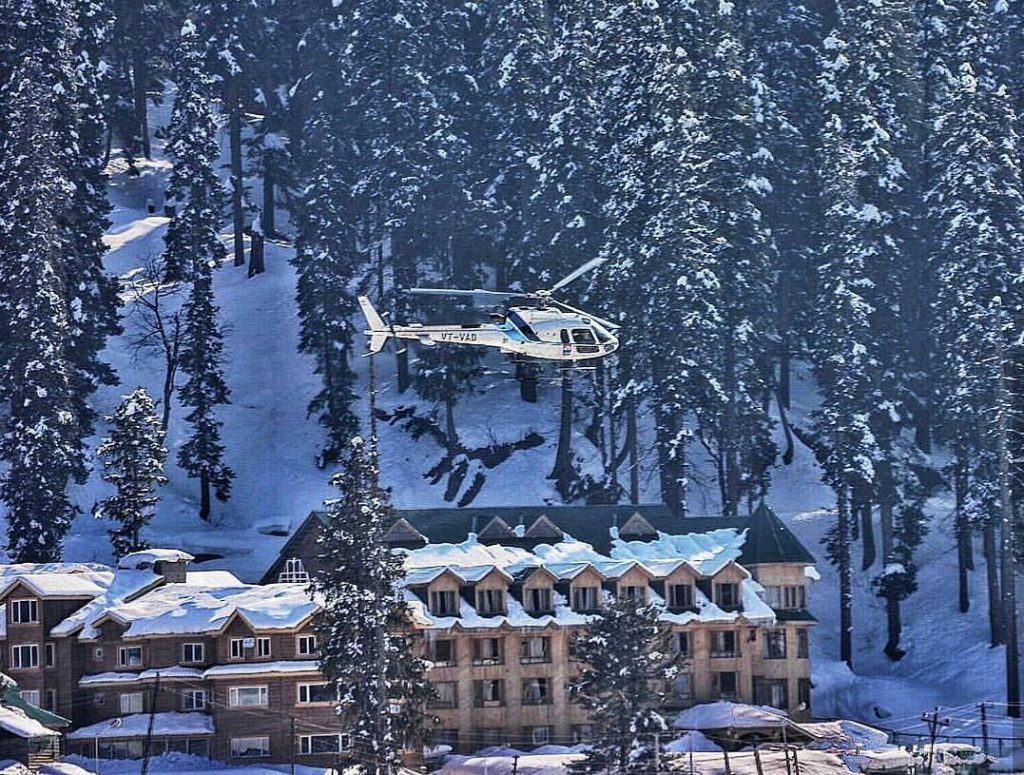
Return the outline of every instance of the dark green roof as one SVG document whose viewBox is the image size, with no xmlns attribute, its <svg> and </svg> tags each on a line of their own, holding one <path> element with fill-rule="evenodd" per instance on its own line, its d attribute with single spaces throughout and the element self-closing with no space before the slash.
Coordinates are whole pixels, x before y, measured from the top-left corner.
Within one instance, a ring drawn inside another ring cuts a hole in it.
<svg viewBox="0 0 1024 775">
<path fill-rule="evenodd" d="M 777 621 L 782 622 L 817 622 L 818 620 L 810 612 L 805 609 L 782 609 L 775 611 Z"/>
<path fill-rule="evenodd" d="M 519 526 L 528 529 L 539 516 L 545 515 L 559 528 L 572 537 L 590 544 L 600 553 L 607 553 L 611 547 L 609 528 L 622 526 L 637 512 L 657 530 L 669 534 L 702 533 L 724 528 L 747 529 L 748 533 L 739 562 L 746 566 L 761 564 L 791 563 L 814 564 L 816 560 L 768 506 L 762 504 L 748 517 L 678 517 L 665 505 L 626 505 L 548 506 L 412 509 L 395 510 L 396 518 L 404 518 L 433 543 L 458 543 L 464 541 L 470 532 L 479 533 L 497 516 L 514 530 Z M 549 539 L 516 539 L 515 544 L 531 546 Z M 325 514 L 317 513 L 322 520 Z"/>
</svg>

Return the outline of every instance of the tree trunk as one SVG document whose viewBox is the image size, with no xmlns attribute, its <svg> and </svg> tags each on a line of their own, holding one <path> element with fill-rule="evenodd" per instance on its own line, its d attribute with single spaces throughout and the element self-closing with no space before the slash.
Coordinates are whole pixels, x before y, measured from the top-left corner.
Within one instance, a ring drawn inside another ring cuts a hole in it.
<svg viewBox="0 0 1024 775">
<path fill-rule="evenodd" d="M 171 412 L 171 405 L 174 389 L 174 370 L 168 362 L 165 371 L 165 375 L 163 387 L 163 401 L 161 423 L 161 430 L 166 433 L 169 426 L 169 420 Z"/>
<path fill-rule="evenodd" d="M 902 630 L 900 601 L 893 597 L 886 597 L 887 628 L 887 641 L 883 652 L 893 661 L 898 661 L 907 653 L 899 647 Z"/>
<path fill-rule="evenodd" d="M 549 477 L 556 482 L 556 489 L 565 501 L 569 498 L 575 477 L 575 472 L 572 459 L 572 438 L 573 396 L 572 379 L 568 376 L 563 376 L 561 382 L 561 405 L 559 434 L 554 465 Z"/>
<path fill-rule="evenodd" d="M 640 504 L 639 482 L 637 411 L 635 395 L 630 393 L 626 401 L 626 443 L 628 448 L 629 472 L 629 495 L 631 504 L 636 505 Z"/>
<path fill-rule="evenodd" d="M 994 646 L 1005 642 L 1002 596 L 1000 588 L 999 567 L 999 560 L 997 552 L 996 527 L 990 523 L 983 527 L 983 552 L 985 557 L 990 631 L 990 643 Z"/>
<path fill-rule="evenodd" d="M 263 185 L 262 208 L 260 216 L 260 222 L 263 234 L 272 239 L 276 235 L 275 188 L 276 184 L 274 150 L 263 148 Z"/>
<path fill-rule="evenodd" d="M 1000 335 L 997 339 L 999 368 L 998 433 L 999 471 L 1001 518 L 1000 576 L 1005 644 L 1005 661 L 1007 708 L 1007 715 L 1014 718 L 1021 718 L 1017 610 L 1016 601 L 1016 560 L 1015 517 L 1011 478 L 1011 450 L 1009 438 L 1013 395 L 1009 389 L 1007 376 L 1008 366 Z"/>
<path fill-rule="evenodd" d="M 151 159 L 151 147 L 148 129 L 148 112 L 147 97 L 148 69 L 144 52 L 136 45 L 133 51 L 133 94 L 136 130 L 139 134 L 139 139 L 143 156 L 147 159 Z"/>
<path fill-rule="evenodd" d="M 741 476 L 738 449 L 738 415 L 735 352 L 730 340 L 726 342 L 723 363 L 723 387 L 726 397 L 726 403 L 723 412 L 720 455 L 724 480 L 721 487 L 723 494 L 722 512 L 724 516 L 737 516 L 740 498 Z"/>
<path fill-rule="evenodd" d="M 208 521 L 210 516 L 211 508 L 210 485 L 208 474 L 204 472 L 200 474 L 200 506 L 199 517 L 204 521 Z"/>
<path fill-rule="evenodd" d="M 839 486 L 837 496 L 838 563 L 840 602 L 840 659 L 852 668 L 852 635 L 853 619 L 852 615 L 853 601 L 852 585 L 851 528 L 852 521 L 847 486 Z"/>
<path fill-rule="evenodd" d="M 252 277 L 265 271 L 265 240 L 262 232 L 258 224 L 254 224 L 254 226 L 251 237 L 251 243 L 249 263 L 248 276 Z"/>
<path fill-rule="evenodd" d="M 229 123 L 230 166 L 231 174 L 234 266 L 241 266 L 245 264 L 243 190 L 244 185 L 241 134 L 242 114 L 238 78 L 233 76 L 227 88 Z"/>
<path fill-rule="evenodd" d="M 973 559 L 971 531 L 965 512 L 965 503 L 967 488 L 966 467 L 958 453 L 954 471 L 955 508 L 956 512 L 955 521 L 958 562 L 958 594 L 959 610 L 963 613 L 969 612 L 970 606 L 969 571 L 973 569 Z"/>
<path fill-rule="evenodd" d="M 872 518 L 872 502 L 866 493 L 862 493 L 855 508 L 859 512 L 860 518 L 862 545 L 862 562 L 861 567 L 862 571 L 868 571 L 876 561 L 876 551 L 875 536 Z"/>
<path fill-rule="evenodd" d="M 789 332 L 784 332 L 780 343 L 781 349 L 779 361 L 779 375 L 778 382 L 779 400 L 782 405 L 787 411 L 791 409 L 791 358 Z"/>
<path fill-rule="evenodd" d="M 894 529 L 893 512 L 896 496 L 892 462 L 886 457 L 879 461 L 877 468 L 881 555 L 884 564 L 893 560 L 894 542 Z M 892 661 L 897 661 L 905 655 L 905 651 L 900 648 L 902 629 L 900 601 L 894 597 L 886 597 L 887 640 L 883 651 Z"/>
<path fill-rule="evenodd" d="M 391 233 L 391 259 L 393 270 L 393 281 L 395 297 L 395 312 L 400 315 L 404 310 L 403 292 L 408 287 L 412 287 L 414 279 L 407 270 L 403 253 L 400 235 L 396 231 Z M 396 347 L 396 377 L 398 394 L 402 394 L 411 386 L 411 380 L 408 347 Z"/>
</svg>

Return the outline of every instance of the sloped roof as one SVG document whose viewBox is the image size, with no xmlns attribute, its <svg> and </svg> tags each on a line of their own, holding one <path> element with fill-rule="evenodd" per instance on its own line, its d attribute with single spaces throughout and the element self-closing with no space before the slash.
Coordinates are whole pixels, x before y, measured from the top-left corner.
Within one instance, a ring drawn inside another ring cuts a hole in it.
<svg viewBox="0 0 1024 775">
<path fill-rule="evenodd" d="M 778 517 L 770 507 L 762 501 L 750 517 L 748 532 L 741 563 L 747 565 L 763 563 L 798 563 L 815 564 L 815 559 Z"/>
</svg>

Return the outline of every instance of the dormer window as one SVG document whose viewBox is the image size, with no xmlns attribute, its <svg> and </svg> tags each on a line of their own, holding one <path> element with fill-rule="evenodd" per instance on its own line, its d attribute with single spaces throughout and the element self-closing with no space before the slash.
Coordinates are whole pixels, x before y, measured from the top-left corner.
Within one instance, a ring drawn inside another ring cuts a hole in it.
<svg viewBox="0 0 1024 775">
<path fill-rule="evenodd" d="M 31 624 L 38 623 L 38 601 L 35 599 L 18 599 L 11 601 L 11 622 L 15 624 Z"/>
<path fill-rule="evenodd" d="M 307 583 L 311 580 L 308 573 L 305 569 L 302 560 L 298 558 L 290 558 L 285 561 L 284 566 L 278 577 L 279 583 Z"/>
<path fill-rule="evenodd" d="M 497 615 L 505 613 L 505 594 L 504 590 L 498 589 L 477 590 L 477 612 L 482 615 Z"/>
<path fill-rule="evenodd" d="M 739 586 L 735 583 L 716 583 L 714 586 L 714 602 L 722 609 L 726 611 L 736 610 L 739 606 Z"/>
<path fill-rule="evenodd" d="M 573 588 L 572 593 L 572 606 L 575 611 L 580 612 L 589 612 L 598 610 L 599 606 L 599 587 L 593 586 L 578 586 Z"/>
<path fill-rule="evenodd" d="M 439 591 L 431 591 L 429 596 L 430 600 L 430 611 L 433 616 L 446 617 L 457 616 L 459 612 L 456 592 L 452 590 L 443 590 Z"/>
<path fill-rule="evenodd" d="M 668 590 L 668 594 L 669 608 L 678 610 L 693 608 L 693 587 L 691 584 L 683 583 L 669 585 Z"/>
<path fill-rule="evenodd" d="M 646 601 L 646 588 L 639 585 L 620 585 L 619 590 L 619 595 L 620 599 L 627 600 L 642 604 Z"/>
<path fill-rule="evenodd" d="M 527 611 L 534 613 L 547 613 L 553 611 L 552 598 L 552 589 L 544 587 L 527 588 L 524 592 L 524 605 Z"/>
</svg>

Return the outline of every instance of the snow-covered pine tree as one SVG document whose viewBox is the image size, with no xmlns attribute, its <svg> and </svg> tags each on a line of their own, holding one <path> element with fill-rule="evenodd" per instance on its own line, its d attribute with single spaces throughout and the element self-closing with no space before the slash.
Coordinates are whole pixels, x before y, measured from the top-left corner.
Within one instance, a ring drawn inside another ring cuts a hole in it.
<svg viewBox="0 0 1024 775">
<path fill-rule="evenodd" d="M 866 481 L 851 490 L 851 507 L 856 531 L 863 543 L 862 570 L 869 570 L 877 557 L 872 505 L 878 503 L 885 583 L 876 586 L 886 599 L 889 631 L 886 653 L 895 660 L 903 654 L 899 646 L 899 586 L 912 586 L 912 579 L 896 584 L 893 568 L 912 569 L 913 544 L 894 544 L 896 509 L 902 521 L 911 518 L 919 482 L 908 461 L 913 452 L 901 438 L 901 430 L 914 424 L 927 429 L 928 396 L 914 393 L 923 386 L 921 371 L 928 357 L 916 344 L 919 329 L 927 327 L 928 289 L 931 283 L 922 251 L 913 248 L 910 179 L 904 159 L 912 157 L 906 93 L 914 78 L 909 2 L 853 3 L 838 6 L 837 25 L 824 41 L 822 83 L 824 107 L 830 126 L 841 131 L 849 150 L 860 208 L 854 219 L 866 280 L 859 292 L 870 309 L 870 336 L 860 340 L 872 364 L 872 395 L 866 407 L 875 444 L 873 484 Z M 928 432 L 917 434 L 926 442 Z"/>
<path fill-rule="evenodd" d="M 218 234 L 223 208 L 223 190 L 215 168 L 219 154 L 212 100 L 212 78 L 207 71 L 200 39 L 195 24 L 189 19 L 183 25 L 176 55 L 174 78 L 177 88 L 168 134 L 167 151 L 174 161 L 169 184 L 169 194 L 177 203 L 177 213 L 168 226 L 165 238 L 165 260 L 169 281 L 190 281 L 219 263 L 226 253 Z"/>
<path fill-rule="evenodd" d="M 772 422 L 766 411 L 771 362 L 767 355 L 773 329 L 772 267 L 776 265 L 773 243 L 762 212 L 771 189 L 764 162 L 771 157 L 759 124 L 762 93 L 739 35 L 739 21 L 734 3 L 709 0 L 693 4 L 692 28 L 685 32 L 691 58 L 703 66 L 693 88 L 707 137 L 702 153 L 707 154 L 702 177 L 703 196 L 711 205 L 718 288 L 718 330 L 714 350 L 711 377 L 719 388 L 711 403 L 698 407 L 699 428 L 716 466 L 723 513 L 736 514 L 745 499 L 749 505 L 766 491 L 768 472 L 777 452 L 770 436 Z M 684 35 L 682 19 L 676 27 Z"/>
<path fill-rule="evenodd" d="M 71 241 L 62 221 L 64 203 L 74 196 L 74 181 L 68 179 L 64 153 L 70 139 L 65 121 L 75 113 L 70 104 L 74 74 L 74 7 L 66 0 L 9 5 L 0 34 L 0 134 L 0 272 L 5 287 L 0 297 L 0 401 L 6 407 L 5 428 L 0 444 L 0 457 L 7 465 L 0 484 L 0 498 L 7 507 L 7 551 L 14 562 L 59 561 L 63 542 L 75 512 L 66 492 L 69 479 L 82 466 L 81 439 L 68 354 L 72 338 L 64 279 L 64 263 Z"/>
<path fill-rule="evenodd" d="M 638 598 L 623 596 L 616 599 L 606 598 L 600 612 L 573 640 L 571 646 L 573 657 L 584 665 L 569 687 L 570 696 L 579 701 L 588 712 L 592 729 L 591 743 L 583 760 L 572 765 L 573 772 L 603 772 L 630 773 L 652 772 L 653 734 L 665 731 L 665 720 L 649 709 L 659 703 L 662 688 L 675 677 L 677 670 L 670 642 L 670 630 L 659 621 L 660 609 Z"/>
<path fill-rule="evenodd" d="M 823 478 L 836 494 L 836 521 L 825 538 L 826 556 L 839 569 L 840 659 L 853 666 L 853 620 L 852 501 L 854 492 L 868 488 L 874 479 L 873 460 L 877 452 L 868 419 L 872 406 L 872 376 L 878 367 L 869 347 L 871 308 L 863 296 L 870 283 L 865 265 L 865 246 L 861 243 L 859 221 L 864 206 L 856 194 L 857 159 L 838 117 L 833 115 L 826 124 L 822 147 L 823 158 L 822 173 L 826 199 L 824 261 L 819 272 L 819 289 L 813 312 L 811 359 L 823 401 L 814 414 L 814 428 L 828 456 L 823 460 Z"/>
<path fill-rule="evenodd" d="M 203 56 L 195 25 L 189 20 L 182 27 L 175 78 L 178 90 L 172 115 L 168 147 L 175 160 L 171 181 L 180 209 L 166 232 L 165 263 L 172 278 L 192 281 L 186 304 L 179 366 L 189 379 L 178 389 L 181 405 L 191 408 L 185 419 L 192 426 L 189 438 L 178 451 L 178 464 L 200 482 L 200 519 L 209 519 L 211 509 L 211 487 L 220 501 L 228 498 L 234 473 L 224 462 L 224 449 L 220 437 L 221 421 L 216 418 L 216 407 L 229 402 L 229 393 L 222 371 L 223 343 L 213 291 L 213 271 L 227 252 L 218 237 L 222 197 L 214 166 L 217 156 L 216 130 L 209 91 L 210 80 L 204 69 Z"/>
<path fill-rule="evenodd" d="M 116 488 L 117 493 L 105 499 L 98 505 L 96 516 L 113 520 L 120 525 L 109 532 L 115 555 L 119 557 L 147 546 L 140 537 L 140 531 L 151 521 L 155 507 L 159 500 L 155 490 L 168 482 L 163 469 L 168 452 L 163 444 L 164 436 L 155 408 L 155 402 L 141 386 L 124 397 L 114 413 L 106 418 L 111 427 L 108 436 L 104 438 L 96 450 L 104 465 L 103 480 Z"/>
<path fill-rule="evenodd" d="M 113 24 L 109 11 L 100 0 L 74 0 L 78 33 L 74 46 L 74 95 L 76 111 L 62 118 L 71 141 L 64 146 L 69 178 L 75 182 L 74 192 L 62 219 L 69 233 L 69 248 L 65 261 L 65 285 L 71 336 L 68 353 L 71 364 L 71 382 L 80 432 L 83 438 L 91 436 L 95 414 L 88 401 L 98 386 L 116 384 L 117 378 L 111 366 L 99 359 L 107 338 L 120 332 L 118 316 L 117 281 L 103 272 L 103 257 L 106 251 L 102 238 L 109 223 L 106 216 L 110 208 L 106 193 L 106 178 L 103 172 L 107 123 L 103 112 L 109 81 L 109 69 L 102 56 Z"/>
<path fill-rule="evenodd" d="M 1004 328 L 995 311 L 1004 310 L 1016 324 L 1020 290 L 1013 282 L 1024 260 L 1024 195 L 1019 158 L 1013 151 L 1020 143 L 1011 95 L 999 78 L 1000 68 L 994 63 L 993 12 L 983 0 L 950 0 L 952 39 L 958 42 L 954 62 L 954 82 L 936 120 L 936 181 L 929 195 L 929 220 L 941 233 L 934 260 L 939 287 L 936 302 L 937 335 L 944 357 L 938 375 L 941 385 L 942 435 L 959 459 L 958 469 L 964 489 L 961 508 L 965 518 L 982 529 L 987 581 L 991 641 L 1000 644 L 1004 636 L 995 515 L 1000 513 L 997 446 L 989 408 L 996 405 L 999 377 L 998 350 L 1018 334 Z"/>
<path fill-rule="evenodd" d="M 402 556 L 393 553 L 384 537 L 394 518 L 387 492 L 380 487 L 374 439 L 353 438 L 341 471 L 331 479 L 340 497 L 325 501 L 326 521 L 319 543 L 324 570 L 315 577 L 309 589 L 324 609 L 317 625 L 321 640 L 320 668 L 337 692 L 339 714 L 353 738 L 353 753 L 360 769 L 370 775 L 393 771 L 401 751 L 422 744 L 423 708 L 433 692 L 425 678 L 426 665 L 413 651 L 413 636 L 401 590 L 404 573 Z"/>
</svg>

